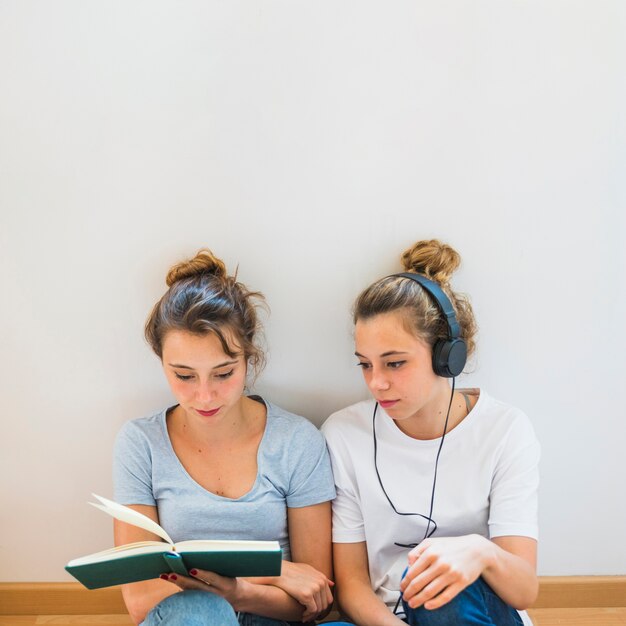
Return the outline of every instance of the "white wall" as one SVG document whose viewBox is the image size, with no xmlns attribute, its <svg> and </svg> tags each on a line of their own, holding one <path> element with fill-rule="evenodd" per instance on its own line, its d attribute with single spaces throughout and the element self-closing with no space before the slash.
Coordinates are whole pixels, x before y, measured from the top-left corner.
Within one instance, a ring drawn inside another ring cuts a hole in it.
<svg viewBox="0 0 626 626">
<path fill-rule="evenodd" d="M 626 5 L 620 0 L 454 1 L 395 2 L 259 0 L 110 2 L 2 0 L 0 6 L 0 405 L 3 429 L 0 444 L 0 581 L 69 580 L 62 567 L 68 559 L 111 545 L 110 521 L 85 504 L 92 492 L 111 495 L 110 459 L 113 436 L 125 420 L 151 412 L 170 400 L 158 363 L 142 340 L 142 323 L 162 290 L 168 266 L 204 246 L 211 246 L 246 283 L 265 292 L 272 310 L 266 329 L 271 361 L 257 387 L 274 401 L 319 423 L 333 410 L 366 395 L 352 353 L 349 307 L 357 292 L 375 278 L 398 268 L 397 255 L 415 239 L 436 236 L 453 243 L 465 260 L 454 284 L 472 295 L 482 333 L 474 372 L 464 379 L 526 410 L 543 444 L 540 569 L 541 574 L 626 574 L 624 485 L 626 432 L 623 393 L 625 227 Z"/>
</svg>

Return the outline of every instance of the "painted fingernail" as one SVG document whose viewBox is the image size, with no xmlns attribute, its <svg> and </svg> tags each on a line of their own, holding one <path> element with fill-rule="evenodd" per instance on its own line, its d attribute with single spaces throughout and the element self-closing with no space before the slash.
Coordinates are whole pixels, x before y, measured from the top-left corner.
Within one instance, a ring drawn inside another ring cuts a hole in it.
<svg viewBox="0 0 626 626">
<path fill-rule="evenodd" d="M 161 573 L 160 578 L 164 580 L 168 580 L 168 578 L 169 578 L 167 574 L 162 574 Z"/>
<path fill-rule="evenodd" d="M 169 577 L 170 580 L 177 580 L 177 578 L 176 574 L 171 574 Z"/>
</svg>

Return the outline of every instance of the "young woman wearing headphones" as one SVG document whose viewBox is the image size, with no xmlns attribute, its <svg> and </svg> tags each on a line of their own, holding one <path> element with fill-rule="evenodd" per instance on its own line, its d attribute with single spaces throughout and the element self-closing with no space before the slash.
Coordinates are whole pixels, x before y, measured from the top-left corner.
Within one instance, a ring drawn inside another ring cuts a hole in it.
<svg viewBox="0 0 626 626">
<path fill-rule="evenodd" d="M 338 497 L 333 501 L 333 544 L 336 592 L 342 612 L 358 626 L 393 626 L 405 623 L 422 626 L 457 625 L 516 626 L 530 621 L 518 612 L 532 604 L 539 588 L 536 574 L 537 502 L 539 447 L 530 422 L 522 412 L 490 397 L 483 389 L 455 390 L 455 379 L 474 350 L 476 326 L 469 300 L 451 290 L 448 280 L 461 261 L 454 249 L 435 240 L 418 242 L 401 256 L 406 274 L 383 277 L 360 294 L 354 308 L 356 358 L 373 399 L 358 403 L 332 415 L 323 426 L 332 461 Z"/>
</svg>

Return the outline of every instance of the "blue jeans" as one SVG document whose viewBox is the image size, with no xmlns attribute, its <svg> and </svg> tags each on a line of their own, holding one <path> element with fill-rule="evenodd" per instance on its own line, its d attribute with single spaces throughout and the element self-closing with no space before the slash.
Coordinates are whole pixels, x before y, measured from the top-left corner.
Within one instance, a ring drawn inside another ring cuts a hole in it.
<svg viewBox="0 0 626 626">
<path fill-rule="evenodd" d="M 290 626 L 289 622 L 282 621 L 247 613 L 236 613 L 230 604 L 223 598 L 210 592 L 195 590 L 189 590 L 180 592 L 166 598 L 154 607 L 148 614 L 140 626 L 158 626 L 162 625 L 173 626 Z"/>
<path fill-rule="evenodd" d="M 403 605 L 409 626 L 522 626 L 522 621 L 517 611 L 504 602 L 481 577 L 465 589 L 449 602 L 438 609 L 428 610 L 422 607 L 413 610 L 403 600 Z"/>
<path fill-rule="evenodd" d="M 406 616 L 404 620 L 410 626 L 522 626 L 522 621 L 517 611 L 501 600 L 483 579 L 480 578 L 445 605 L 437 609 L 430 610 L 420 607 L 413 609 L 403 602 L 404 611 Z M 344 622 L 332 622 L 325 626 L 337 626 L 347 624 Z"/>
</svg>

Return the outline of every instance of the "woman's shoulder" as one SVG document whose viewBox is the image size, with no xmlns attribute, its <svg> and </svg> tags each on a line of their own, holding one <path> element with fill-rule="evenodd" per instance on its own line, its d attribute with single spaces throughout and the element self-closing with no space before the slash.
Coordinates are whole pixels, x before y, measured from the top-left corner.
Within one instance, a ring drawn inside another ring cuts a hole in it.
<svg viewBox="0 0 626 626">
<path fill-rule="evenodd" d="M 161 438 L 163 433 L 163 426 L 165 422 L 165 416 L 168 409 L 163 409 L 151 415 L 136 418 L 126 421 L 119 430 L 117 436 L 117 440 L 129 440 L 136 441 L 140 439 L 146 440 L 153 440 L 156 438 Z"/>
<path fill-rule="evenodd" d="M 267 409 L 267 417 L 268 425 L 273 432 L 278 431 L 284 436 L 289 439 L 295 437 L 314 437 L 319 435 L 319 431 L 317 427 L 311 420 L 301 415 L 292 412 L 264 399 L 262 399 Z"/>
<path fill-rule="evenodd" d="M 478 400 L 477 404 L 480 403 L 480 409 L 486 413 L 505 420 L 512 421 L 519 419 L 528 419 L 523 410 L 511 404 L 495 398 L 483 389 L 468 389 L 467 392 L 478 394 Z"/>
<path fill-rule="evenodd" d="M 331 414 L 322 425 L 321 429 L 326 436 L 336 432 L 349 431 L 355 428 L 359 429 L 370 426 L 375 403 L 373 399 L 368 399 L 350 405 Z"/>
<path fill-rule="evenodd" d="M 479 393 L 479 397 L 474 409 L 476 410 L 477 424 L 495 434 L 497 433 L 501 436 L 507 433 L 514 433 L 517 437 L 523 434 L 534 439 L 534 431 L 532 423 L 528 416 L 522 409 L 500 400 L 494 398 L 481 389 Z"/>
<path fill-rule="evenodd" d="M 263 453 L 265 457 L 269 457 L 274 459 L 281 458 L 285 461 L 285 466 L 291 475 L 294 466 L 301 465 L 306 468 L 311 462 L 316 464 L 320 458 L 327 457 L 326 442 L 322 434 L 316 425 L 308 419 L 264 400 L 267 408 L 267 421 L 266 434 L 263 441 Z"/>
</svg>

